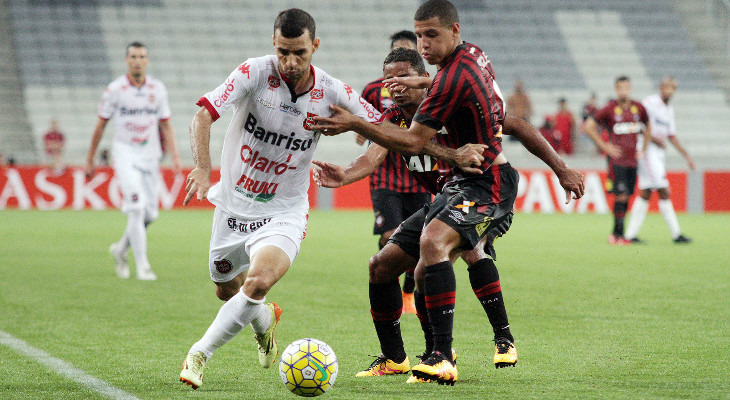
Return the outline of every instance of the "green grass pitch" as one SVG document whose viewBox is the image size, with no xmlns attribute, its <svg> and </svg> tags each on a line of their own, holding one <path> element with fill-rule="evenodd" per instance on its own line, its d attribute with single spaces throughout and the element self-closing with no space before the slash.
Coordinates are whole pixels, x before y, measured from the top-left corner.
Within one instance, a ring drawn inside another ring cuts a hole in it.
<svg viewBox="0 0 730 400">
<path fill-rule="evenodd" d="M 650 213 L 640 235 L 648 245 L 612 248 L 606 241 L 611 225 L 610 215 L 563 215 L 517 214 L 511 231 L 496 243 L 501 281 L 519 356 L 517 368 L 495 370 L 491 361 L 493 346 L 490 326 L 470 288 L 464 263 L 456 263 L 457 295 L 454 345 L 459 355 L 459 380 L 453 388 L 434 384 L 405 385 L 406 376 L 354 378 L 354 374 L 368 365 L 379 350 L 369 314 L 366 262 L 378 247 L 371 233 L 372 214 L 364 212 L 312 212 L 308 232 L 294 266 L 267 296 L 285 310 L 276 335 L 281 349 L 296 338 L 315 337 L 330 344 L 339 358 L 339 378 L 325 399 L 486 399 L 727 399 L 730 395 L 730 249 L 730 214 L 679 215 L 684 233 L 696 240 L 691 245 L 673 245 L 661 216 Z M 189 347 L 203 334 L 221 306 L 207 273 L 207 254 L 212 211 L 165 211 L 149 230 L 149 258 L 160 280 L 153 282 L 117 279 L 107 247 L 120 236 L 126 220 L 118 211 L 0 212 L 0 329 L 140 399 L 294 399 L 280 381 L 277 369 L 259 368 L 253 335 L 249 327 L 215 354 L 206 372 L 204 388 L 194 391 L 177 381 L 180 365 Z M 0 344 L 0 399 L 102 399 L 107 398 Z M 412 362 L 423 349 L 419 325 L 414 315 L 402 316 L 405 345 Z"/>
</svg>

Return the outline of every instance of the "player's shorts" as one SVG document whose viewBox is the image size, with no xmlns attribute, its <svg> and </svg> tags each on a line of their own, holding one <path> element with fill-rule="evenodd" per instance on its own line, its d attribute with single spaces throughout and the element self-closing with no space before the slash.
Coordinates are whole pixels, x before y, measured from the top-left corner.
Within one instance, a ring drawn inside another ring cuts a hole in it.
<svg viewBox="0 0 730 400">
<path fill-rule="evenodd" d="M 158 160 L 137 160 L 128 158 L 118 157 L 114 159 L 114 173 L 122 194 L 122 203 L 121 210 L 126 213 L 133 210 L 146 210 L 145 220 L 149 222 L 155 220 L 159 213 L 159 193 L 161 178 Z"/>
<path fill-rule="evenodd" d="M 432 204 L 426 206 L 404 221 L 388 241 L 397 245 L 407 254 L 417 259 L 420 255 L 420 236 L 425 225 L 435 218 L 445 223 L 458 232 L 464 240 L 461 250 L 473 250 L 481 239 L 486 236 L 485 250 L 492 258 L 497 259 L 493 244 L 495 239 L 507 232 L 512 223 L 514 203 L 517 195 L 519 173 L 507 163 L 492 167 L 483 175 L 461 179 L 446 185 L 441 193 L 437 195 Z"/>
<path fill-rule="evenodd" d="M 374 224 L 373 233 L 379 235 L 394 229 L 409 216 L 423 207 L 423 205 L 430 203 L 432 196 L 428 193 L 402 193 L 393 191 L 386 189 L 371 190 L 371 197 L 375 219 Z"/>
<path fill-rule="evenodd" d="M 276 246 L 286 253 L 292 263 L 298 254 L 301 242 L 305 236 L 308 215 L 296 213 L 283 214 L 255 220 L 245 220 L 236 217 L 224 211 L 219 207 L 215 207 L 209 253 L 209 268 L 211 279 L 215 282 L 228 282 L 241 273 L 249 269 L 251 257 L 261 248 L 267 246 Z"/>
<path fill-rule="evenodd" d="M 637 170 L 638 180 L 638 188 L 642 190 L 647 189 L 656 189 L 667 188 L 669 184 L 666 174 L 665 159 L 665 153 L 663 149 L 650 145 L 647 149 L 646 155 L 638 160 L 638 166 Z"/>
<path fill-rule="evenodd" d="M 613 165 L 609 165 L 609 173 L 606 182 L 606 188 L 607 192 L 615 194 L 626 194 L 630 195 L 633 194 L 637 178 L 637 167 L 632 167 Z"/>
</svg>

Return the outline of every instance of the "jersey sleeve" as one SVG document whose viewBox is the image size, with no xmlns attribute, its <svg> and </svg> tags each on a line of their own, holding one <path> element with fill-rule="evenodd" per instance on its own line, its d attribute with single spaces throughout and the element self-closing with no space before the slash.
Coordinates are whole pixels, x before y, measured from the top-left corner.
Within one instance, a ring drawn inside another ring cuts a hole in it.
<svg viewBox="0 0 730 400">
<path fill-rule="evenodd" d="M 171 109 L 169 104 L 168 93 L 165 85 L 160 82 L 159 84 L 161 85 L 160 96 L 161 96 L 159 105 L 158 114 L 159 120 L 166 120 L 170 119 L 171 115 Z"/>
<path fill-rule="evenodd" d="M 231 72 L 226 81 L 213 90 L 207 93 L 199 99 L 196 105 L 207 108 L 215 122 L 225 111 L 252 93 L 258 79 L 260 66 L 250 58 Z"/>
<path fill-rule="evenodd" d="M 597 123 L 603 127 L 608 129 L 609 121 L 613 113 L 613 105 L 609 104 L 595 112 L 593 116 Z"/>
<path fill-rule="evenodd" d="M 354 90 L 349 86 L 343 83 L 341 88 L 337 92 L 337 105 L 341 106 L 353 114 L 369 122 L 378 124 L 382 122 L 383 118 L 381 113 L 377 109 L 363 98 Z"/>
<path fill-rule="evenodd" d="M 452 113 L 458 109 L 469 89 L 469 85 L 461 79 L 455 80 L 443 79 L 450 74 L 445 71 L 437 76 L 432 85 L 428 95 L 421 104 L 413 120 L 434 130 L 440 130 Z"/>
<path fill-rule="evenodd" d="M 118 92 L 113 89 L 112 85 L 109 85 L 102 96 L 100 102 L 98 106 L 98 115 L 99 117 L 107 120 L 111 119 L 113 115 L 117 108 L 117 103 L 118 101 L 117 96 Z"/>
</svg>

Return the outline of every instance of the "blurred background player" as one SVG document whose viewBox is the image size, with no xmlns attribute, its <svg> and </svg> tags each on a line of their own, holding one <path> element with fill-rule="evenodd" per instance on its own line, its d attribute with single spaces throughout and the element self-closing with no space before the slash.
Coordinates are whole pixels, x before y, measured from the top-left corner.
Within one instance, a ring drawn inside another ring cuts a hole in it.
<svg viewBox="0 0 730 400">
<path fill-rule="evenodd" d="M 643 99 L 642 103 L 648 114 L 651 124 L 651 140 L 643 157 L 638 160 L 638 187 L 640 191 L 639 196 L 634 200 L 631 210 L 631 216 L 626 232 L 626 239 L 630 240 L 635 243 L 643 243 L 637 236 L 646 216 L 649 206 L 648 202 L 653 191 L 657 190 L 659 197 L 659 210 L 669 228 L 672 239 L 676 243 L 688 243 L 692 240 L 682 234 L 670 196 L 669 182 L 666 176 L 665 151 L 667 141 L 671 142 L 677 150 L 683 156 L 691 170 L 695 170 L 695 164 L 676 136 L 676 126 L 673 107 L 669 103 L 677 87 L 674 77 L 664 77 L 659 84 L 659 93 L 651 95 Z M 639 141 L 641 147 L 642 138 Z"/>
<path fill-rule="evenodd" d="M 406 166 L 403 157 L 395 152 L 389 152 L 385 159 L 370 176 L 370 191 L 374 214 L 374 224 L 373 233 L 380 236 L 378 246 L 382 249 L 399 224 L 431 200 L 430 194 L 414 178 Z M 394 105 L 393 97 L 387 88 L 383 86 L 383 77 L 367 84 L 363 90 L 363 98 L 381 112 L 383 112 Z M 403 303 L 403 313 L 416 314 L 414 296 L 415 282 L 413 276 L 413 271 L 407 271 L 404 276 L 402 291 Z M 391 50 L 398 48 L 416 49 L 417 37 L 412 31 L 404 30 L 391 35 Z M 355 134 L 358 144 L 364 143 L 364 139 L 361 135 Z"/>
<path fill-rule="evenodd" d="M 135 259 L 137 280 L 155 280 L 156 276 L 152 271 L 147 255 L 147 228 L 159 215 L 159 202 L 158 197 L 162 151 L 159 139 L 159 130 L 163 131 L 168 140 L 173 157 L 174 171 L 180 172 L 180 158 L 177 150 L 174 131 L 170 119 L 171 115 L 166 87 L 162 82 L 146 73 L 149 60 L 147 47 L 138 41 L 127 45 L 125 60 L 129 72 L 111 82 L 103 95 L 98 108 L 99 119 L 95 127 L 87 157 L 85 169 L 87 177 L 92 177 L 95 169 L 94 159 L 97 148 L 109 120 L 114 118 L 114 133 L 112 149 L 115 176 L 118 181 L 123 196 L 121 209 L 128 219 L 122 238 L 108 248 L 116 263 L 116 271 L 119 277 L 125 279 L 130 275 L 127 259 L 127 253 L 130 246 Z"/>
<path fill-rule="evenodd" d="M 572 112 L 567 107 L 567 102 L 565 98 L 560 98 L 558 101 L 558 109 L 553 118 L 554 129 L 560 133 L 558 152 L 567 155 L 572 155 L 574 151 L 576 123 Z"/>
<path fill-rule="evenodd" d="M 265 303 L 267 293 L 285 275 L 298 253 L 306 232 L 309 208 L 308 197 L 310 163 L 321 134 L 313 126 L 313 116 L 327 114 L 331 105 L 336 104 L 371 122 L 380 122 L 381 114 L 363 100 L 352 88 L 311 64 L 313 55 L 319 47 L 315 22 L 310 14 L 300 9 L 292 8 L 279 13 L 274 23 L 272 41 L 275 54 L 248 59 L 232 72 L 225 82 L 199 99 L 200 108 L 191 122 L 191 145 L 196 166 L 187 177 L 185 205 L 195 196 L 199 201 L 207 198 L 215 207 L 209 253 L 209 273 L 216 286 L 216 295 L 225 302 L 202 338 L 190 347 L 180 374 L 180 380 L 196 389 L 202 385 L 206 364 L 217 349 L 224 345 L 250 324 L 257 342 L 260 366 L 268 369 L 276 360 L 278 353 L 274 332 L 282 311 L 275 303 Z M 234 115 L 226 132 L 221 157 L 221 180 L 211 188 L 210 136 L 212 123 L 232 107 Z"/>
<path fill-rule="evenodd" d="M 624 238 L 624 220 L 630 198 L 636 185 L 637 163 L 639 158 L 643 156 L 651 136 L 651 127 L 645 108 L 638 102 L 631 99 L 631 82 L 627 76 L 619 76 L 615 82 L 616 99 L 612 99 L 607 105 L 595 112 L 593 116 L 588 117 L 584 124 L 584 131 L 608 157 L 608 175 L 606 183 L 607 191 L 614 194 L 615 198 L 613 209 L 614 221 L 613 231 L 608 240 L 611 245 L 626 245 L 632 242 Z M 605 127 L 609 134 L 608 142 L 599 137 L 598 125 Z M 637 149 L 638 135 L 643 134 L 642 148 Z"/>
<path fill-rule="evenodd" d="M 410 362 L 404 349 L 400 327 L 400 305 L 397 278 L 404 270 L 414 268 L 419 258 L 419 248 L 402 245 L 397 241 L 390 241 L 370 261 L 369 288 L 372 318 L 381 347 L 381 354 L 368 368 L 355 375 L 359 377 L 404 374 L 410 372 Z M 487 314 L 494 334 L 495 350 L 493 361 L 496 367 L 514 366 L 517 361 L 517 354 L 510 328 L 502 295 L 499 275 L 491 254 L 487 254 L 483 243 L 472 250 L 460 254 L 467 264 L 472 288 Z M 335 188 L 360 180 L 374 171 L 390 152 L 378 144 L 372 143 L 364 154 L 351 162 L 346 168 L 319 161 L 312 162 L 319 167 L 314 170 L 314 180 L 321 186 Z M 399 48 L 393 50 L 384 61 L 384 78 L 428 77 L 422 58 L 416 50 Z M 405 128 L 409 126 L 415 113 L 426 94 L 426 89 L 411 89 L 405 92 L 393 91 L 395 106 L 385 110 L 384 117 L 394 124 Z M 401 156 L 416 179 L 433 194 L 437 194 L 439 173 L 436 167 L 438 160 L 426 155 L 406 156 Z M 425 352 L 417 358 L 424 359 L 428 358 L 433 347 L 433 334 L 429 322 L 423 293 L 415 292 L 417 312 L 425 338 Z M 406 232 L 417 236 L 422 227 L 405 222 L 399 226 L 399 234 Z M 411 376 L 407 383 L 425 382 L 426 380 Z M 490 238 L 486 247 L 490 248 L 496 236 Z M 443 147 L 444 155 L 453 156 L 448 150 Z M 448 162 L 459 162 L 449 158 Z"/>
<path fill-rule="evenodd" d="M 55 119 L 51 121 L 49 129 L 43 137 L 44 148 L 47 160 L 47 166 L 52 170 L 54 174 L 60 174 L 64 171 L 63 153 L 65 142 L 65 137 L 58 127 L 58 123 Z"/>
<path fill-rule="evenodd" d="M 530 123 L 533 111 L 531 100 L 524 87 L 524 82 L 520 79 L 516 79 L 513 90 L 506 100 L 506 109 L 509 114 L 513 116 L 524 120 Z M 516 141 L 517 139 L 509 135 L 509 141 Z"/>
</svg>

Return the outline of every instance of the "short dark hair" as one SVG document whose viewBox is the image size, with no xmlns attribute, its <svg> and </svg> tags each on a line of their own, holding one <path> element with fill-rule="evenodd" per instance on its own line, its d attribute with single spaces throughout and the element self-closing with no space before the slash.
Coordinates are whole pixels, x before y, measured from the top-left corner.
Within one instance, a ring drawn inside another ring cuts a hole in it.
<svg viewBox="0 0 730 400">
<path fill-rule="evenodd" d="M 280 30 L 282 36 L 286 38 L 296 38 L 302 35 L 306 29 L 309 31 L 312 40 L 314 40 L 316 36 L 316 27 L 315 22 L 311 15 L 305 11 L 297 8 L 292 8 L 280 12 L 277 17 L 274 24 L 274 34 L 278 30 Z"/>
<path fill-rule="evenodd" d="M 415 45 L 417 45 L 417 37 L 415 33 L 411 31 L 407 30 L 403 30 L 390 35 L 391 45 L 391 49 L 396 41 L 403 40 L 407 40 L 411 42 Z"/>
<path fill-rule="evenodd" d="M 414 17 L 414 21 L 424 21 L 436 17 L 438 17 L 442 25 L 448 26 L 459 22 L 459 18 L 458 13 L 454 5 L 449 0 L 429 0 L 423 4 L 418 8 Z"/>
<path fill-rule="evenodd" d="M 426 71 L 424 63 L 422 58 L 418 51 L 414 49 L 400 48 L 396 48 L 391 51 L 386 57 L 384 61 L 383 66 L 384 67 L 389 64 L 396 62 L 408 62 L 416 71 L 419 75 L 423 75 Z"/>
<path fill-rule="evenodd" d="M 617 84 L 621 82 L 630 82 L 630 78 L 627 76 L 623 75 L 616 78 L 615 84 Z"/>
<path fill-rule="evenodd" d="M 125 55 L 126 57 L 129 53 L 130 48 L 148 48 L 144 44 L 138 41 L 134 41 L 134 42 L 129 43 L 126 48 Z"/>
</svg>

